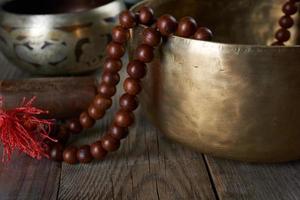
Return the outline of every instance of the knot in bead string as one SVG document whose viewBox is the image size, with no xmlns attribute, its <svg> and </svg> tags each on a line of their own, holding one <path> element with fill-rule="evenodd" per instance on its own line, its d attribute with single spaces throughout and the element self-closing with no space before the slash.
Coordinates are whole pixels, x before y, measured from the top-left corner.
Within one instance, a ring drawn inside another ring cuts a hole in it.
<svg viewBox="0 0 300 200">
<path fill-rule="evenodd" d="M 119 16 L 119 24 L 112 29 L 112 41 L 106 46 L 106 58 L 104 63 L 102 76 L 97 88 L 98 93 L 94 98 L 88 109 L 80 114 L 79 119 L 73 119 L 68 121 L 66 125 L 63 125 L 58 128 L 57 139 L 61 142 L 57 143 L 48 142 L 50 147 L 49 151 L 49 155 L 52 160 L 59 161 L 63 161 L 70 164 L 83 163 L 90 163 L 93 159 L 100 160 L 104 159 L 108 152 L 116 151 L 120 146 L 122 139 L 126 138 L 129 132 L 128 129 L 135 121 L 134 112 L 138 107 L 139 103 L 137 96 L 142 90 L 141 81 L 147 74 L 147 67 L 146 63 L 150 63 L 154 57 L 154 50 L 161 42 L 163 37 L 168 37 L 175 34 L 181 37 L 203 40 L 212 40 L 212 33 L 208 28 L 202 27 L 198 27 L 197 22 L 191 17 L 184 17 L 179 22 L 172 16 L 167 14 L 155 19 L 153 10 L 143 5 L 136 14 L 131 11 L 123 11 Z M 63 147 L 70 133 L 74 134 L 78 134 L 84 129 L 90 128 L 95 124 L 96 120 L 103 118 L 106 112 L 112 105 L 112 98 L 116 93 L 116 86 L 120 80 L 119 72 L 122 67 L 122 62 L 121 58 L 125 53 L 125 45 L 129 38 L 129 29 L 136 27 L 139 24 L 147 26 L 142 33 L 142 42 L 136 47 L 134 59 L 128 62 L 127 71 L 128 76 L 123 83 L 123 87 L 125 92 L 119 99 L 119 108 L 109 129 L 100 140 L 96 141 L 90 145 L 85 145 L 78 148 L 72 145 Z"/>
</svg>

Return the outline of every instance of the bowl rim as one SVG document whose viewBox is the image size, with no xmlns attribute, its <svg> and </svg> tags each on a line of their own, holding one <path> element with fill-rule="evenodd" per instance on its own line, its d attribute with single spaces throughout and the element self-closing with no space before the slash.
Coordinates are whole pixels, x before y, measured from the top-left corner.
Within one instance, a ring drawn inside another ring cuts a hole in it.
<svg viewBox="0 0 300 200">
<path fill-rule="evenodd" d="M 173 35 L 169 38 L 173 41 L 183 40 L 187 42 L 193 42 L 193 44 L 208 47 L 212 47 L 212 48 L 217 46 L 220 48 L 231 48 L 246 49 L 250 48 L 252 49 L 254 48 L 259 49 L 263 51 L 269 49 L 269 50 L 272 49 L 281 51 L 284 49 L 289 50 L 287 49 L 292 50 L 299 49 L 300 45 L 282 46 L 274 46 L 259 44 L 243 44 L 235 43 L 237 44 L 231 43 L 208 41 L 202 41 L 191 38 L 185 38 L 174 35 Z M 150 0 L 144 0 L 136 4 L 130 8 L 131 11 L 135 11 L 141 6 L 146 4 L 150 2 Z M 138 26 L 144 28 L 147 26 L 141 25 Z"/>
<path fill-rule="evenodd" d="M 0 4 L 0 15 L 8 15 L 9 17 L 28 18 L 28 19 L 33 18 L 46 18 L 69 17 L 71 16 L 77 18 L 83 15 L 94 13 L 105 12 L 111 7 L 118 6 L 118 5 L 125 6 L 124 2 L 121 0 L 114 0 L 105 4 L 94 8 L 81 11 L 77 12 L 60 13 L 44 14 L 20 14 L 12 12 L 7 11 L 3 9 L 3 5 L 7 3 L 7 1 L 4 2 Z"/>
</svg>

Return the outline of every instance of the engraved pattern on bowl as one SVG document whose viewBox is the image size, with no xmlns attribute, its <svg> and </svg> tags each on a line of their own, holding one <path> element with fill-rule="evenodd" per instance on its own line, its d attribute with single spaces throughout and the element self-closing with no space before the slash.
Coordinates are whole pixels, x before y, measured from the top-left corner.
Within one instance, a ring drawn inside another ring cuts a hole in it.
<svg viewBox="0 0 300 200">
<path fill-rule="evenodd" d="M 14 14 L 1 10 L 0 15 L 0 47 L 5 56 L 17 66 L 36 74 L 52 75 L 73 74 L 85 73 L 96 69 L 100 66 L 105 53 L 105 47 L 110 38 L 109 34 L 112 28 L 116 23 L 116 16 L 126 8 L 122 0 L 117 0 L 105 5 L 90 10 L 77 13 L 56 14 L 36 15 Z"/>
</svg>

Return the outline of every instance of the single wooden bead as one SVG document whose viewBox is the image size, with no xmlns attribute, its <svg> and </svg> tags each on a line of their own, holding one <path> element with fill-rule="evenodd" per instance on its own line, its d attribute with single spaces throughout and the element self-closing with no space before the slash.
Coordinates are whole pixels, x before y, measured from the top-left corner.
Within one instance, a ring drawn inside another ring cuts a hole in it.
<svg viewBox="0 0 300 200">
<path fill-rule="evenodd" d="M 120 141 L 116 139 L 109 135 L 106 135 L 102 138 L 101 142 L 103 149 L 104 149 L 109 152 L 112 152 L 117 150 L 120 146 Z"/>
<path fill-rule="evenodd" d="M 178 25 L 176 20 L 173 16 L 166 14 L 167 15 L 162 15 L 158 20 L 156 25 L 158 29 L 163 36 L 168 36 L 172 34 L 176 31 Z"/>
<path fill-rule="evenodd" d="M 135 54 L 137 59 L 141 61 L 142 62 L 147 63 L 151 62 L 154 57 L 154 52 L 152 51 L 154 51 L 153 47 L 150 46 L 146 44 L 140 44 L 137 48 Z"/>
<path fill-rule="evenodd" d="M 118 126 L 123 127 L 127 127 L 131 126 L 134 122 L 134 116 L 132 112 L 130 112 L 123 110 L 121 110 L 117 112 L 115 116 L 115 124 Z"/>
<path fill-rule="evenodd" d="M 119 59 L 117 59 L 107 58 L 104 63 L 104 71 L 110 72 L 113 73 L 117 73 L 122 67 L 122 61 Z"/>
<path fill-rule="evenodd" d="M 177 35 L 181 37 L 185 37 L 189 38 L 189 37 L 193 36 L 197 29 L 197 23 L 194 18 L 187 16 L 188 17 L 183 17 L 179 22 L 177 29 Z"/>
<path fill-rule="evenodd" d="M 80 163 L 89 163 L 93 160 L 93 156 L 92 156 L 90 151 L 90 147 L 89 145 L 85 145 L 81 147 L 80 147 L 77 152 L 77 158 Z"/>
<path fill-rule="evenodd" d="M 297 11 L 298 10 L 296 4 L 295 6 L 295 2 L 287 2 L 283 5 L 282 9 L 283 13 L 285 13 L 287 15 L 292 15 L 296 13 Z"/>
<path fill-rule="evenodd" d="M 127 29 L 132 28 L 136 25 L 136 21 L 135 14 L 133 12 L 126 10 L 122 12 L 121 13 L 119 16 L 119 22 L 122 27 Z"/>
<path fill-rule="evenodd" d="M 131 78 L 127 78 L 124 82 L 124 86 L 123 84 L 124 89 L 128 94 L 132 95 L 136 95 L 140 93 L 142 89 L 141 85 L 139 80 Z"/>
<path fill-rule="evenodd" d="M 68 163 L 69 164 L 74 164 L 78 163 L 77 154 L 77 148 L 73 146 L 70 146 L 66 148 L 63 152 L 63 158 L 64 162 Z"/>
<path fill-rule="evenodd" d="M 113 86 L 118 84 L 120 80 L 120 77 L 118 73 L 113 73 L 108 71 L 104 71 L 106 72 L 103 72 L 102 77 L 102 81 L 107 84 L 110 85 L 112 85 Z"/>
<path fill-rule="evenodd" d="M 112 37 L 113 41 L 121 44 L 126 43 L 129 38 L 129 31 L 121 26 L 117 26 L 112 29 Z"/>
<path fill-rule="evenodd" d="M 49 155 L 50 153 L 50 158 L 55 161 L 61 162 L 63 159 L 63 146 L 59 143 L 55 143 L 52 147 L 51 145 L 51 149 Z"/>
<path fill-rule="evenodd" d="M 99 109 L 105 110 L 109 109 L 112 105 L 112 99 L 110 98 L 106 98 L 98 94 L 98 95 L 95 96 L 93 103 L 93 105 Z"/>
<path fill-rule="evenodd" d="M 118 126 L 114 124 L 114 125 L 111 126 L 108 132 L 110 135 L 116 139 L 120 140 L 125 138 L 127 137 L 129 132 L 128 129 L 128 128 Z"/>
<path fill-rule="evenodd" d="M 139 103 L 136 97 L 137 96 L 134 96 L 126 93 L 124 94 L 120 97 L 120 102 L 119 100 L 120 106 L 123 110 L 129 111 L 133 111 L 137 108 Z"/>
<path fill-rule="evenodd" d="M 80 122 L 83 128 L 90 128 L 95 124 L 95 120 L 89 116 L 87 112 L 83 112 L 82 114 L 81 112 L 80 118 Z"/>
<path fill-rule="evenodd" d="M 152 23 L 153 21 L 154 16 L 154 12 L 151 8 L 146 6 L 142 6 L 139 10 L 139 21 L 141 24 L 148 25 Z"/>
<path fill-rule="evenodd" d="M 288 41 L 290 37 L 290 32 L 286 29 L 282 28 L 280 29 L 276 32 L 275 37 L 279 42 L 284 42 Z"/>
<path fill-rule="evenodd" d="M 98 87 L 97 89 L 98 93 L 104 97 L 109 98 L 115 95 L 116 91 L 116 87 L 113 85 L 109 85 L 105 83 L 101 83 Z"/>
<path fill-rule="evenodd" d="M 134 60 L 129 62 L 127 68 L 127 72 L 129 76 L 135 79 L 141 79 L 145 76 L 147 71 L 146 64 L 138 60 Z"/>
<path fill-rule="evenodd" d="M 69 120 L 67 123 L 67 125 L 68 129 L 72 132 L 70 133 L 77 134 L 81 132 L 83 128 L 80 123 L 78 119 L 71 119 L 73 120 Z"/>
<path fill-rule="evenodd" d="M 118 59 L 122 57 L 125 53 L 125 48 L 120 44 L 115 42 L 111 42 L 107 45 L 106 50 L 106 52 L 108 56 L 109 57 L 114 59 Z"/>
<path fill-rule="evenodd" d="M 279 25 L 283 28 L 286 28 L 287 29 L 292 27 L 294 23 L 293 19 L 288 15 L 284 15 L 286 16 L 282 16 L 279 21 Z"/>
<path fill-rule="evenodd" d="M 211 41 L 213 36 L 213 35 L 210 29 L 209 29 L 205 27 L 201 27 L 197 29 L 194 35 L 194 39 L 207 41 Z"/>
<path fill-rule="evenodd" d="M 89 116 L 95 120 L 101 119 L 105 114 L 105 110 L 104 109 L 100 109 L 93 104 L 89 106 L 88 111 Z"/>
<path fill-rule="evenodd" d="M 96 159 L 99 160 L 103 160 L 107 154 L 107 152 L 102 146 L 102 145 L 101 141 L 100 141 L 93 143 L 90 148 L 91 155 Z"/>
<path fill-rule="evenodd" d="M 145 28 L 143 31 L 143 43 L 153 47 L 158 46 L 161 42 L 161 36 L 160 31 L 159 33 L 156 29 L 149 27 L 150 28 Z"/>
</svg>

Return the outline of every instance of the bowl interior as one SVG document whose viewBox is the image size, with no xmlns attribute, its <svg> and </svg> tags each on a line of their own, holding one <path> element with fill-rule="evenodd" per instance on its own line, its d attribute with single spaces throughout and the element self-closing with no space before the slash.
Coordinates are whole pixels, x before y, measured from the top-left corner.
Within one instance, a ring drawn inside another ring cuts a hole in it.
<svg viewBox="0 0 300 200">
<path fill-rule="evenodd" d="M 214 41 L 218 42 L 236 44 L 255 44 L 268 45 L 274 42 L 274 34 L 279 27 L 278 22 L 279 18 L 283 15 L 281 9 L 286 1 L 284 0 L 270 0 L 266 1 L 256 0 L 227 0 L 223 1 L 217 0 L 201 0 L 203 1 L 195 0 L 186 0 L 182 1 L 174 0 L 151 0 L 145 4 L 149 4 L 154 9 L 157 16 L 168 13 L 174 15 L 178 19 L 184 16 L 192 16 L 197 19 L 200 26 L 205 26 L 211 29 L 214 34 Z M 299 27 L 298 20 L 298 14 L 294 16 L 295 25 L 291 30 L 292 35 L 288 45 L 296 45 L 299 39 L 298 28 Z"/>
</svg>

